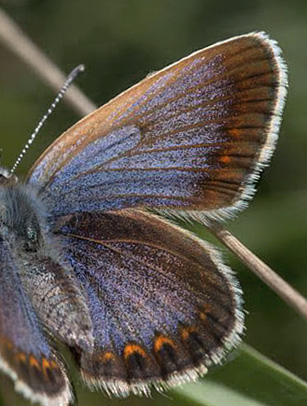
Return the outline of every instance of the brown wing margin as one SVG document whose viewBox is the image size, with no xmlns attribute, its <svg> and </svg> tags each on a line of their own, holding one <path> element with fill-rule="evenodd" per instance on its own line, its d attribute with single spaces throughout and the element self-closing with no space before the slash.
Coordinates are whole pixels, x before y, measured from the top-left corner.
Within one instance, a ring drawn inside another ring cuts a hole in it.
<svg viewBox="0 0 307 406">
<path fill-rule="evenodd" d="M 227 218 L 244 207 L 255 191 L 255 182 L 262 168 L 268 163 L 276 144 L 286 92 L 287 79 L 285 65 L 280 55 L 280 50 L 276 43 L 263 33 L 251 33 L 222 42 L 201 50 L 149 77 L 117 97 L 78 123 L 64 134 L 47 150 L 30 171 L 29 181 L 47 191 L 57 181 L 57 192 L 66 189 L 76 178 L 105 171 L 113 175 L 115 170 L 176 170 L 175 179 L 177 175 L 183 191 L 187 178 L 180 178 L 184 171 L 190 170 L 195 174 L 194 188 L 188 184 L 190 195 L 183 194 L 182 205 L 176 194 L 168 196 L 160 185 L 158 189 L 165 201 L 159 204 L 159 194 L 151 196 L 140 187 L 132 197 L 125 202 L 126 206 L 146 206 L 194 217 L 203 221 L 209 218 Z M 96 141 L 126 127 L 138 129 L 141 136 L 140 142 L 135 136 L 133 150 L 126 151 L 125 158 L 116 155 L 112 159 L 112 167 L 99 163 L 89 170 L 82 169 L 82 163 L 65 177 L 72 160 Z M 171 168 L 154 168 L 142 167 L 145 152 L 149 158 L 153 150 L 157 153 L 155 162 L 161 162 L 161 149 L 173 154 L 178 146 L 174 145 L 182 134 L 186 134 L 185 144 L 189 142 L 189 132 L 194 131 L 191 141 L 195 152 L 200 146 L 200 150 L 191 157 L 191 168 L 186 168 L 189 155 L 183 163 L 180 158 L 172 156 Z M 205 91 L 197 101 L 197 108 L 192 104 L 179 105 L 189 91 L 196 98 L 199 88 L 211 90 L 211 86 L 217 82 L 219 86 L 213 98 Z M 185 84 L 179 98 L 176 94 L 176 87 L 184 78 Z M 189 78 L 195 69 L 201 70 L 203 76 L 195 77 L 189 84 Z M 165 149 L 163 142 L 173 134 L 172 146 Z M 198 145 L 199 137 L 195 135 L 196 127 L 203 133 L 203 142 Z M 175 99 L 176 113 L 171 109 Z M 101 194 L 106 193 L 101 182 Z M 175 192 L 181 192 L 176 183 Z M 193 117 L 187 118 L 191 112 Z"/>
</svg>

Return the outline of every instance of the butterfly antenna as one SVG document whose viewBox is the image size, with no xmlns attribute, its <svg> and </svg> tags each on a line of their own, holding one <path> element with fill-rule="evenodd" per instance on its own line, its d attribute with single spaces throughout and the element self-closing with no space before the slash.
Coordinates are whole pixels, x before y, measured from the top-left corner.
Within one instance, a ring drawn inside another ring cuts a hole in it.
<svg viewBox="0 0 307 406">
<path fill-rule="evenodd" d="M 79 74 L 85 70 L 84 65 L 79 65 L 69 74 L 65 82 L 47 111 L 38 124 L 31 135 L 28 140 L 10 171 L 12 175 L 22 160 L 27 151 L 35 139 L 40 130 L 48 118 L 52 113 L 65 94 L 69 87 Z"/>
</svg>

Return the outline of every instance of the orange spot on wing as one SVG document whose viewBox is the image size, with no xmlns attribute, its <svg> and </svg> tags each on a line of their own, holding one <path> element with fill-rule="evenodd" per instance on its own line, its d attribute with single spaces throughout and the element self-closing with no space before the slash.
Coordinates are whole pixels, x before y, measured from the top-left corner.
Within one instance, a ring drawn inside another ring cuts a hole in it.
<svg viewBox="0 0 307 406">
<path fill-rule="evenodd" d="M 13 349 L 13 345 L 11 341 L 5 337 L 3 335 L 0 339 L 0 345 L 5 347 L 9 350 L 12 350 Z"/>
<path fill-rule="evenodd" d="M 125 359 L 126 359 L 131 355 L 135 353 L 137 353 L 144 357 L 148 356 L 147 355 L 146 352 L 140 345 L 134 344 L 127 344 L 124 349 L 124 350 L 123 354 Z"/>
<path fill-rule="evenodd" d="M 184 341 L 185 341 L 189 338 L 190 334 L 195 332 L 198 330 L 195 327 L 191 326 L 183 328 L 182 328 L 181 332 L 181 336 Z"/>
<path fill-rule="evenodd" d="M 43 358 L 42 361 L 43 372 L 46 377 L 47 375 L 47 370 L 52 368 L 51 367 L 51 366 L 49 361 L 45 358 Z"/>
<path fill-rule="evenodd" d="M 173 340 L 166 336 L 160 335 L 156 337 L 154 343 L 154 349 L 156 352 L 160 351 L 163 346 L 163 345 L 167 344 L 173 346 L 171 347 L 176 347 L 176 346 Z"/>
<path fill-rule="evenodd" d="M 240 129 L 236 128 L 231 128 L 233 129 L 229 129 L 228 132 L 231 136 L 236 138 L 240 136 Z"/>
<path fill-rule="evenodd" d="M 206 314 L 204 312 L 200 312 L 200 314 L 199 315 L 201 320 L 205 321 L 207 318 Z"/>
<path fill-rule="evenodd" d="M 231 162 L 231 158 L 230 157 L 225 155 L 226 156 L 221 156 L 219 159 L 220 162 L 224 164 L 227 164 Z"/>
<path fill-rule="evenodd" d="M 204 305 L 203 306 L 199 314 L 200 319 L 203 321 L 207 320 L 207 314 L 210 313 L 211 307 L 208 303 Z"/>
<path fill-rule="evenodd" d="M 25 353 L 21 352 L 20 352 L 16 354 L 16 357 L 17 361 L 24 363 L 26 363 L 27 360 L 26 355 Z"/>
<path fill-rule="evenodd" d="M 113 360 L 115 359 L 115 355 L 111 351 L 108 351 L 101 353 L 99 357 L 100 361 L 104 362 L 106 361 Z"/>
<path fill-rule="evenodd" d="M 30 355 L 29 360 L 30 366 L 33 367 L 38 368 L 36 369 L 40 370 L 40 365 L 36 358 L 32 355 Z"/>
<path fill-rule="evenodd" d="M 50 368 L 50 362 L 45 358 L 42 359 L 42 364 L 43 368 Z"/>
</svg>

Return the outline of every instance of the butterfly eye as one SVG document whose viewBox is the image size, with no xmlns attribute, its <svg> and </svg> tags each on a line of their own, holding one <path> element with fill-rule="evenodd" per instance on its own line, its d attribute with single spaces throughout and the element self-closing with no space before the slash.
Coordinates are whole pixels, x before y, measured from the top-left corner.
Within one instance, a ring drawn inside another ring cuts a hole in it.
<svg viewBox="0 0 307 406">
<path fill-rule="evenodd" d="M 38 236 L 36 230 L 30 226 L 31 227 L 28 227 L 26 231 L 27 235 L 27 239 L 31 241 L 32 242 L 36 242 L 38 240 Z"/>
<path fill-rule="evenodd" d="M 36 252 L 40 244 L 39 232 L 32 224 L 26 227 L 26 241 L 24 246 L 26 251 L 29 251 Z"/>
</svg>

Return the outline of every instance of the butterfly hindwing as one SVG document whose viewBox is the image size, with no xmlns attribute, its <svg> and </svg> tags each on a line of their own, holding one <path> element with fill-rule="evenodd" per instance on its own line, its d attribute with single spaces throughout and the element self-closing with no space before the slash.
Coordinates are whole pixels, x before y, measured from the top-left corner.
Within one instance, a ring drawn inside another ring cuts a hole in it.
<svg viewBox="0 0 307 406">
<path fill-rule="evenodd" d="M 16 390 L 31 400 L 45 406 L 67 406 L 72 400 L 72 393 L 63 362 L 59 359 L 46 337 L 28 298 L 24 291 L 15 265 L 8 246 L 0 237 L 0 357 L 0 369 L 14 380 Z"/>
<path fill-rule="evenodd" d="M 205 372 L 207 366 L 220 360 L 226 348 L 231 348 L 238 343 L 243 324 L 240 290 L 228 268 L 222 264 L 218 255 L 209 244 L 205 244 L 190 234 L 153 215 L 135 210 L 125 210 L 98 214 L 84 213 L 60 219 L 56 233 L 63 236 L 64 252 L 88 294 L 94 332 L 95 348 L 92 354 L 83 351 L 75 354 L 84 378 L 88 384 L 100 386 L 111 392 L 124 395 L 133 392 L 147 392 L 150 383 L 157 387 L 170 386 L 181 381 L 196 379 L 197 375 Z"/>
<path fill-rule="evenodd" d="M 81 211 L 102 211 L 127 207 L 148 207 L 179 212 L 186 211 L 203 220 L 209 217 L 223 217 L 244 206 L 244 202 L 253 194 L 255 177 L 270 157 L 276 141 L 285 92 L 286 76 L 279 49 L 264 33 L 252 33 L 226 41 L 204 49 L 148 77 L 78 123 L 59 138 L 39 159 L 30 172 L 29 182 L 41 188 L 40 193 L 44 200 L 53 202 L 50 215 L 59 216 Z"/>
</svg>

